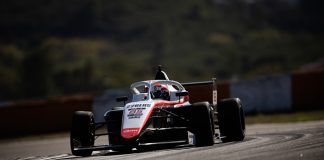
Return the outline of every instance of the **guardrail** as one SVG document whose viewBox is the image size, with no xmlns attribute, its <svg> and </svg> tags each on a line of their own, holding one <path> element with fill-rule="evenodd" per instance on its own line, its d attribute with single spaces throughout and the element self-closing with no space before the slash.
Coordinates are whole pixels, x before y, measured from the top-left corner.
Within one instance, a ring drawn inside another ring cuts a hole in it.
<svg viewBox="0 0 324 160">
<path fill-rule="evenodd" d="M 2 137 L 7 137 L 20 135 L 33 134 L 45 133 L 49 132 L 58 131 L 69 130 L 71 125 L 72 117 L 74 111 L 79 110 L 92 110 L 93 96 L 66 96 L 64 97 L 59 97 L 47 99 L 31 100 L 8 103 L 5 104 L 0 107 L 0 126 L 1 130 L 0 135 Z"/>
<path fill-rule="evenodd" d="M 309 72 L 296 72 L 291 74 L 270 76 L 263 77 L 255 79 L 236 82 L 230 83 L 230 97 L 237 97 L 241 98 L 243 105 L 245 109 L 246 113 L 252 113 L 283 112 L 301 110 L 307 110 L 324 109 L 324 102 L 322 99 L 324 95 L 324 69 L 319 71 Z"/>
</svg>

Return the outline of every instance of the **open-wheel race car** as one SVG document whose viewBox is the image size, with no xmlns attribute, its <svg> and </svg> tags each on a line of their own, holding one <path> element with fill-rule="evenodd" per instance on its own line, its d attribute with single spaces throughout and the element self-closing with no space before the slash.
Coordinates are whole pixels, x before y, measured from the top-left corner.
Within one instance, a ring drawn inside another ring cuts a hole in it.
<svg viewBox="0 0 324 160">
<path fill-rule="evenodd" d="M 140 149 L 150 146 L 166 145 L 171 146 L 181 145 L 190 143 L 188 136 L 189 132 L 194 135 L 193 142 L 194 146 L 207 146 L 214 145 L 214 138 L 220 138 L 222 142 L 241 141 L 245 138 L 245 120 L 242 105 L 239 98 L 224 99 L 217 103 L 217 94 L 215 80 L 205 82 L 185 83 L 183 84 L 169 79 L 165 72 L 159 67 L 155 80 L 142 81 L 134 83 L 130 86 L 132 94 L 132 98 L 131 102 L 127 103 L 129 97 L 120 97 L 115 100 L 120 102 L 124 102 L 124 107 L 114 107 L 103 114 L 105 122 L 95 122 L 94 117 L 92 112 L 84 111 L 76 111 L 73 116 L 70 140 L 72 154 L 78 156 L 90 156 L 94 150 L 110 150 L 124 152 L 128 152 L 135 148 Z M 108 135 L 108 145 L 95 145 L 95 137 Z M 107 133 L 103 134 L 96 134 L 96 130 L 105 126 L 107 127 Z M 200 100 L 206 101 L 191 103 Z"/>
</svg>

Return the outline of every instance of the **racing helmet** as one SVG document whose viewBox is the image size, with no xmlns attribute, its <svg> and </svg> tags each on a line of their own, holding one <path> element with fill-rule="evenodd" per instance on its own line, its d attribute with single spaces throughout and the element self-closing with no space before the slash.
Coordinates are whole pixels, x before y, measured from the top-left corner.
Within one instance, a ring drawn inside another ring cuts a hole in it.
<svg viewBox="0 0 324 160">
<path fill-rule="evenodd" d="M 170 93 L 168 89 L 167 85 L 161 84 L 155 84 L 153 87 L 153 89 L 151 93 L 152 93 L 152 98 L 155 99 L 160 99 L 158 98 L 165 100 L 170 100 Z"/>
</svg>

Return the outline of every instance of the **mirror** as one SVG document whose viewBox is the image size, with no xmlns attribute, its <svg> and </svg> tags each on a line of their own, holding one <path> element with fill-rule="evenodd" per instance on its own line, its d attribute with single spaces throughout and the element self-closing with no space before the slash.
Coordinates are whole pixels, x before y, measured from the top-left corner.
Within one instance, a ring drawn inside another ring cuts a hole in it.
<svg viewBox="0 0 324 160">
<path fill-rule="evenodd" d="M 116 101 L 119 102 L 124 102 L 128 100 L 128 97 L 126 96 L 122 96 L 124 97 L 120 97 L 116 98 Z"/>
</svg>

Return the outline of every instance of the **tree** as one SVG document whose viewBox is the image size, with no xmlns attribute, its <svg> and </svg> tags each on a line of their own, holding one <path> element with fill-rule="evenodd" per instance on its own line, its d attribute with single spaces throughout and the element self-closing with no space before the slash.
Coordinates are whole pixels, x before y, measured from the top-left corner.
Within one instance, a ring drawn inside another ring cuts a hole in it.
<svg viewBox="0 0 324 160">
<path fill-rule="evenodd" d="M 52 65 L 53 65 L 49 56 L 46 50 L 43 50 L 39 49 L 35 51 L 28 54 L 24 60 L 23 65 L 23 75 L 22 73 L 23 85 L 24 97 L 28 98 L 35 97 L 41 97 L 49 95 L 53 87 L 52 74 Z"/>
</svg>

